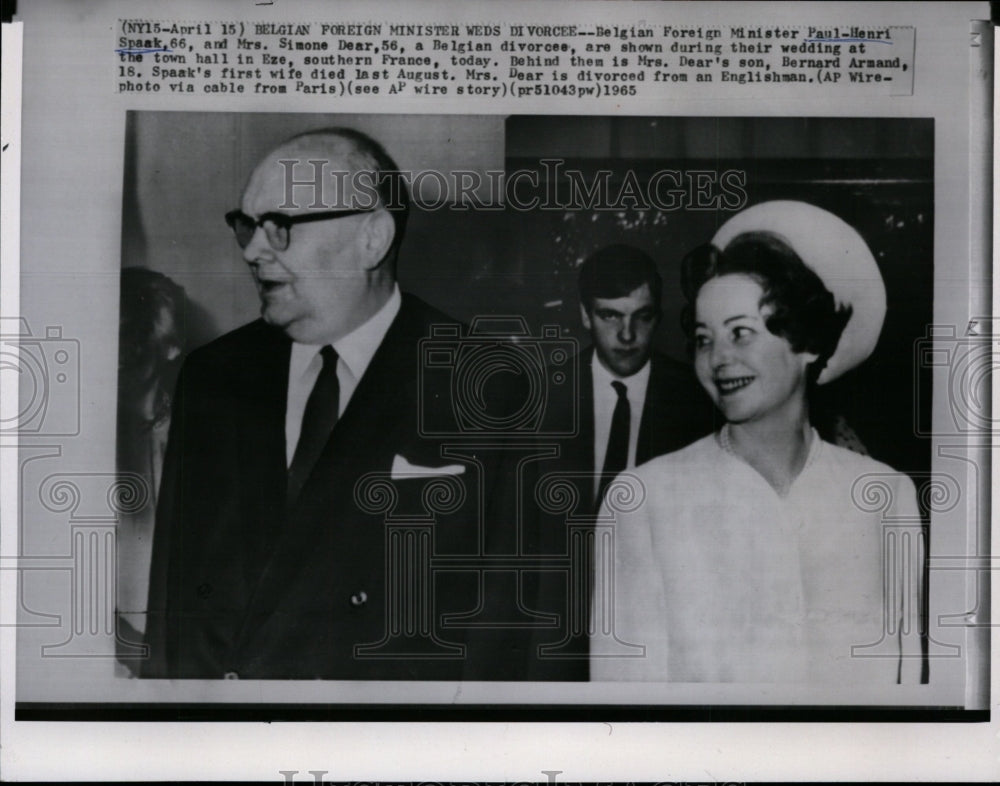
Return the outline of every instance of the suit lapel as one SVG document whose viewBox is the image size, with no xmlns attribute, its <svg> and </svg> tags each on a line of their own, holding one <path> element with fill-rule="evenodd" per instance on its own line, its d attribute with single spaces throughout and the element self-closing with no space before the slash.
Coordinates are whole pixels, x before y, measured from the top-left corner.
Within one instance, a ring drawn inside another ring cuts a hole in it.
<svg viewBox="0 0 1000 786">
<path fill-rule="evenodd" d="M 259 535 L 265 539 L 280 521 L 286 487 L 285 438 L 284 432 L 288 371 L 291 343 L 282 333 L 260 323 L 262 328 L 256 341 L 247 345 L 247 355 L 233 359 L 234 370 L 231 376 L 238 405 L 233 415 L 240 419 L 239 450 L 240 482 L 252 491 L 254 504 L 262 509 L 253 516 L 265 524 Z"/>
<path fill-rule="evenodd" d="M 636 466 L 641 465 L 653 457 L 654 431 L 662 426 L 662 410 L 667 408 L 658 400 L 664 392 L 664 370 L 654 353 L 650 359 L 650 374 L 647 386 L 637 438 L 636 455 Z"/>
<path fill-rule="evenodd" d="M 360 537 L 382 537 L 382 530 L 375 527 L 358 530 L 353 492 L 355 482 L 363 473 L 390 469 L 396 446 L 388 436 L 399 428 L 399 418 L 414 417 L 411 432 L 415 436 L 417 425 L 414 406 L 407 406 L 405 392 L 413 390 L 416 383 L 417 341 L 425 328 L 405 294 L 403 304 L 352 396 L 293 506 L 287 511 L 266 566 L 261 575 L 247 611 L 243 635 L 248 635 L 255 621 L 265 618 L 280 599 L 282 587 L 300 567 L 303 559 L 331 537 L 356 545 Z M 330 514 L 338 515 L 336 523 L 330 520 Z"/>
</svg>

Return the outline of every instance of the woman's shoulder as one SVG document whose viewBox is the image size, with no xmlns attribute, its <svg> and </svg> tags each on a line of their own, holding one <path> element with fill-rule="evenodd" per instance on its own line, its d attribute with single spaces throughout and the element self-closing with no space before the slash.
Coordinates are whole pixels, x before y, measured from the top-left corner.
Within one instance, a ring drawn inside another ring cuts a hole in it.
<svg viewBox="0 0 1000 786">
<path fill-rule="evenodd" d="M 896 470 L 890 466 L 867 455 L 823 441 L 822 446 L 824 459 L 823 463 L 848 475 L 855 480 L 866 478 L 874 482 L 879 481 L 886 482 L 907 487 L 914 488 L 913 480 L 906 474 Z"/>
<path fill-rule="evenodd" d="M 629 472 L 642 478 L 653 477 L 662 477 L 664 473 L 671 473 L 692 471 L 697 472 L 698 468 L 719 460 L 721 452 L 715 434 L 710 434 L 684 447 L 672 452 L 661 455 L 650 460 Z"/>
<path fill-rule="evenodd" d="M 642 515 L 663 511 L 666 506 L 676 507 L 683 500 L 692 498 L 704 485 L 707 478 L 717 478 L 715 470 L 721 449 L 712 434 L 676 451 L 658 456 L 635 468 L 629 469 L 617 476 L 607 492 L 609 499 L 620 500 L 626 507 L 631 507 L 634 500 L 645 500 L 647 504 L 642 505 Z"/>
</svg>

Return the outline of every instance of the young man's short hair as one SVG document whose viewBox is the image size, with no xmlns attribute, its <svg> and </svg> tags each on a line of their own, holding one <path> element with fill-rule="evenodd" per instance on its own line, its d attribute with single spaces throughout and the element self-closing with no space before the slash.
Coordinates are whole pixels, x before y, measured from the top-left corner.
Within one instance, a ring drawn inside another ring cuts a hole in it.
<svg viewBox="0 0 1000 786">
<path fill-rule="evenodd" d="M 579 270 L 579 293 L 581 302 L 589 313 L 596 298 L 613 299 L 626 296 L 644 284 L 648 284 L 655 303 L 659 308 L 662 290 L 662 280 L 652 259 L 641 250 L 626 244 L 615 244 L 600 249 L 586 258 Z"/>
</svg>

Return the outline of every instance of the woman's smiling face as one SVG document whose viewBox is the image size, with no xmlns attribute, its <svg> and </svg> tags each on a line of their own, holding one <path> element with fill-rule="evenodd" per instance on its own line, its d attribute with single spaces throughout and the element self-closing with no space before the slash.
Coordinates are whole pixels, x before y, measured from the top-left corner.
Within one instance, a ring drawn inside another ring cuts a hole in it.
<svg viewBox="0 0 1000 786">
<path fill-rule="evenodd" d="M 803 401 L 805 396 L 807 367 L 817 356 L 810 353 L 795 353 L 787 340 L 770 332 L 764 323 L 771 312 L 770 306 L 761 307 L 764 290 L 754 278 L 741 274 L 729 274 L 707 280 L 698 293 L 695 308 L 695 370 L 701 384 L 729 422 L 740 423 L 759 420 Z"/>
</svg>

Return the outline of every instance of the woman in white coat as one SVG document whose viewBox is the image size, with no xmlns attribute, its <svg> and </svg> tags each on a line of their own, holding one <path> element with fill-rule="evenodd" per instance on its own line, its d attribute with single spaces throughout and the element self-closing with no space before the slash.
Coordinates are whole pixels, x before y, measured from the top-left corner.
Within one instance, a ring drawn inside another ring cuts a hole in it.
<svg viewBox="0 0 1000 786">
<path fill-rule="evenodd" d="M 752 207 L 728 221 L 711 242 L 685 257 L 681 284 L 688 302 L 684 326 L 692 343 L 696 376 L 727 421 L 721 430 L 677 452 L 662 456 L 619 478 L 606 497 L 604 536 L 598 538 L 591 664 L 592 679 L 700 682 L 886 684 L 920 680 L 918 565 L 895 554 L 900 544 L 884 525 L 882 511 L 865 504 L 866 482 L 892 496 L 893 514 L 920 523 L 913 481 L 882 463 L 823 441 L 809 423 L 809 391 L 867 359 L 876 344 L 885 313 L 885 289 L 871 252 L 856 231 L 828 212 L 801 202 L 771 202 Z M 636 645 L 624 658 L 621 643 Z M 617 646 L 605 647 L 610 634 Z"/>
</svg>

